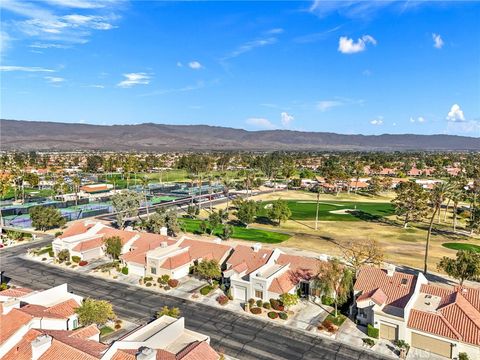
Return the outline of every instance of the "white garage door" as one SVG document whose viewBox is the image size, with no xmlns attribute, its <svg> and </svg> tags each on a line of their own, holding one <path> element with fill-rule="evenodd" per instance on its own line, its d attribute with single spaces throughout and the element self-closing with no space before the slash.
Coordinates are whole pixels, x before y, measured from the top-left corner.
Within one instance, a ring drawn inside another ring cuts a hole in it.
<svg viewBox="0 0 480 360">
<path fill-rule="evenodd" d="M 234 286 L 234 298 L 238 300 L 245 301 L 247 301 L 247 292 L 245 287 L 238 286 Z"/>
<path fill-rule="evenodd" d="M 437 339 L 427 336 L 416 333 L 412 333 L 412 346 L 429 352 L 449 358 L 451 358 L 451 346 L 450 342 Z"/>
</svg>

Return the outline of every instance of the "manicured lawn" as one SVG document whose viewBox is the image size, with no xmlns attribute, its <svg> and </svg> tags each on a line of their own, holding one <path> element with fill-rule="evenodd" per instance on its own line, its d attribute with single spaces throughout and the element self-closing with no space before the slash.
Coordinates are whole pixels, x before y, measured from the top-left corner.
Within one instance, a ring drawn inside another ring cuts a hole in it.
<svg viewBox="0 0 480 360">
<path fill-rule="evenodd" d="M 338 201 L 321 201 L 319 205 L 319 221 L 348 221 L 373 220 L 394 214 L 394 208 L 390 203 L 382 202 L 360 202 Z M 287 200 L 287 203 L 292 213 L 291 220 L 314 220 L 316 215 L 316 201 L 294 200 Z M 261 209 L 259 215 L 263 216 L 267 214 L 268 206 L 272 202 L 262 202 Z"/>
<path fill-rule="evenodd" d="M 480 253 L 480 247 L 479 245 L 464 243 L 443 243 L 442 246 L 449 249 L 456 250 L 469 250 Z"/>
<path fill-rule="evenodd" d="M 338 313 L 338 316 L 335 317 L 331 314 L 330 314 L 326 317 L 324 321 L 328 320 L 330 321 L 337 326 L 340 327 L 346 319 L 346 318 L 347 317 L 342 314 Z"/>
<path fill-rule="evenodd" d="M 115 329 L 111 329 L 113 328 L 106 326 L 102 326 L 104 327 L 100 328 L 100 336 L 104 336 L 109 334 L 115 331 L 113 330 Z"/>
<path fill-rule="evenodd" d="M 232 238 L 240 239 L 249 241 L 253 241 L 267 243 L 280 243 L 290 238 L 290 235 L 284 233 L 280 233 L 271 231 L 255 229 L 241 227 L 239 226 L 234 226 Z M 199 233 L 200 226 L 201 220 L 184 218 L 179 220 L 180 223 L 184 223 L 188 232 L 195 233 Z M 219 226 L 212 234 L 218 236 L 221 232 L 221 228 Z"/>
</svg>

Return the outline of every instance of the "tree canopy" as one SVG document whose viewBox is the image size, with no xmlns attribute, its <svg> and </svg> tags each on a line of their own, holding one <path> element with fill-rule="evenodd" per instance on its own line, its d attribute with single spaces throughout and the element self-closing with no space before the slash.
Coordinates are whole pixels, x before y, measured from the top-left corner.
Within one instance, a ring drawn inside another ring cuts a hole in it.
<svg viewBox="0 0 480 360">
<path fill-rule="evenodd" d="M 443 257 L 437 265 L 437 268 L 446 272 L 450 276 L 458 280 L 461 286 L 465 280 L 474 280 L 480 278 L 480 253 L 475 252 L 470 250 L 461 250 L 456 253 L 456 258 L 454 259 L 447 257 Z"/>
<path fill-rule="evenodd" d="M 116 314 L 114 313 L 113 308 L 111 303 L 105 300 L 98 300 L 87 298 L 82 302 L 81 306 L 75 309 L 75 311 L 78 315 L 80 323 L 84 326 L 87 326 L 92 324 L 96 324 L 99 326 L 105 324 L 108 320 L 112 320 L 116 318 Z"/>
<path fill-rule="evenodd" d="M 121 254 L 122 248 L 122 242 L 120 237 L 118 236 L 115 236 L 107 238 L 104 241 L 106 254 L 110 255 L 113 259 L 118 259 Z"/>
<path fill-rule="evenodd" d="M 47 230 L 60 227 L 66 224 L 66 220 L 59 210 L 52 207 L 34 206 L 36 207 L 31 208 L 29 212 L 32 223 L 32 225 L 35 229 L 44 231 Z"/>
<path fill-rule="evenodd" d="M 268 215 L 271 220 L 273 220 L 277 221 L 278 225 L 280 225 L 282 221 L 285 221 L 289 219 L 291 215 L 291 211 L 286 201 L 279 199 L 277 200 L 272 202 L 272 204 L 268 211 Z"/>
<path fill-rule="evenodd" d="M 195 270 L 196 274 L 197 274 L 201 277 L 207 279 L 211 284 L 212 279 L 221 277 L 221 270 L 218 262 L 214 259 L 210 260 L 203 260 L 199 263 L 196 265 Z"/>
<path fill-rule="evenodd" d="M 117 214 L 116 213 L 117 224 L 120 228 L 124 228 L 126 220 L 130 218 L 138 216 L 139 208 L 143 198 L 141 194 L 133 191 L 126 190 L 112 196 L 112 204 Z"/>
</svg>

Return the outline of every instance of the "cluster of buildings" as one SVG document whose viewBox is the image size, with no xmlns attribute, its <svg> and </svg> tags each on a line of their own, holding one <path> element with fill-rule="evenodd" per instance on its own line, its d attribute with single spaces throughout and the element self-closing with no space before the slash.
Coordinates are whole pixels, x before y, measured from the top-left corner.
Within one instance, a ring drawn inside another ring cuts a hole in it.
<svg viewBox="0 0 480 360">
<path fill-rule="evenodd" d="M 100 332 L 97 325 L 82 326 L 78 321 L 78 316 L 74 311 L 83 302 L 81 297 L 68 292 L 67 283 L 44 291 L 35 291 L 25 288 L 12 288 L 0 292 L 0 358 L 6 360 L 53 360 L 64 359 L 87 360 L 154 360 L 158 359 L 193 360 L 198 359 L 217 360 L 221 357 L 209 344 L 210 340 L 208 336 L 186 329 L 183 317 L 178 319 L 167 316 L 163 316 L 126 334 L 109 345 L 100 342 Z"/>
<path fill-rule="evenodd" d="M 444 287 L 430 284 L 422 273 L 411 274 L 398 271 L 391 265 L 386 269 L 367 267 L 361 270 L 354 285 L 355 301 L 351 309 L 352 313 L 359 324 L 374 326 L 379 332 L 379 337 L 388 340 L 403 340 L 415 348 L 449 358 L 457 358 L 460 352 L 467 353 L 470 359 L 480 359 L 480 289 L 471 288 L 463 286 Z"/>
<path fill-rule="evenodd" d="M 303 295 L 310 295 L 310 282 L 317 273 L 322 259 L 287 254 L 278 249 L 264 249 L 259 243 L 252 246 L 225 244 L 218 239 L 210 240 L 191 239 L 186 237 L 174 238 L 167 236 L 165 228 L 160 235 L 129 230 L 118 230 L 101 223 L 86 220 L 74 223 L 51 243 L 55 256 L 64 249 L 69 250 L 70 256 L 77 256 L 81 259 L 88 261 L 106 256 L 104 242 L 109 237 L 118 236 L 122 242 L 121 260 L 132 275 L 157 278 L 167 274 L 173 279 L 180 279 L 188 275 L 192 266 L 203 260 L 216 260 L 223 271 L 224 282 L 229 285 L 234 299 L 245 301 L 251 298 L 261 299 L 265 301 L 285 293 L 294 293 L 299 289 Z"/>
</svg>

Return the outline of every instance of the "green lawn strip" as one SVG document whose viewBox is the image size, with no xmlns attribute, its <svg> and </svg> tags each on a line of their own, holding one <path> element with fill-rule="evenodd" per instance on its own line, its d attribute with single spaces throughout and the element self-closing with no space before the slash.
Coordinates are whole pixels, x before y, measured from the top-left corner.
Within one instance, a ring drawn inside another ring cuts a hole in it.
<svg viewBox="0 0 480 360">
<path fill-rule="evenodd" d="M 200 293 L 205 296 L 209 294 L 210 292 L 214 290 L 214 287 L 210 285 L 207 285 L 205 286 L 200 289 Z"/>
<path fill-rule="evenodd" d="M 480 245 L 471 244 L 465 243 L 443 243 L 442 246 L 449 249 L 456 250 L 469 250 L 480 253 Z"/>
<path fill-rule="evenodd" d="M 321 201 L 319 205 L 319 220 L 324 221 L 355 221 L 376 219 L 394 214 L 394 209 L 392 204 L 383 202 L 362 202 L 340 201 Z M 314 220 L 316 215 L 316 201 L 286 200 L 287 203 L 292 213 L 291 220 Z M 268 213 L 267 205 L 272 201 L 262 202 L 259 216 L 266 216 Z M 350 210 L 357 213 L 333 213 L 330 211 L 338 211 L 340 210 Z"/>
<path fill-rule="evenodd" d="M 324 321 L 328 320 L 332 322 L 335 325 L 339 327 L 343 324 L 347 317 L 345 315 L 338 313 L 338 314 L 336 317 L 331 314 L 330 314 L 326 317 Z"/>
<path fill-rule="evenodd" d="M 114 332 L 114 329 L 110 328 L 112 327 L 106 326 L 102 326 L 104 327 L 100 328 L 100 336 L 105 336 L 109 334 Z"/>
<path fill-rule="evenodd" d="M 232 238 L 240 239 L 249 241 L 253 241 L 267 243 L 280 243 L 290 238 L 291 235 L 283 233 L 268 231 L 267 230 L 255 229 L 246 228 L 238 226 L 233 226 L 233 233 Z M 187 232 L 195 233 L 199 233 L 201 220 L 195 219 L 190 219 L 184 218 L 179 220 L 179 222 L 184 223 L 186 228 Z M 213 235 L 217 236 L 221 234 L 221 227 L 214 230 Z"/>
</svg>

